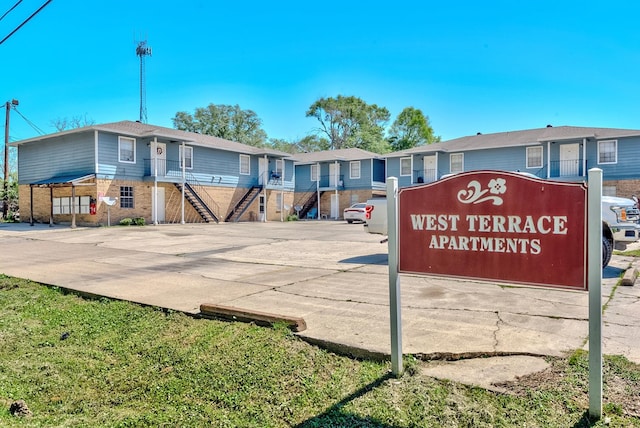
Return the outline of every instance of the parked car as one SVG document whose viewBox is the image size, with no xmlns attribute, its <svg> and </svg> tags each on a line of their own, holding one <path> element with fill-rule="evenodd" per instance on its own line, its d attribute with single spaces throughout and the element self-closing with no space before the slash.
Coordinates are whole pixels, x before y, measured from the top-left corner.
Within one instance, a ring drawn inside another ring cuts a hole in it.
<svg viewBox="0 0 640 428">
<path fill-rule="evenodd" d="M 366 207 L 368 203 L 357 203 L 349 207 L 344 209 L 343 216 L 346 221 L 350 224 L 356 221 L 362 222 L 366 222 L 367 216 Z"/>
</svg>

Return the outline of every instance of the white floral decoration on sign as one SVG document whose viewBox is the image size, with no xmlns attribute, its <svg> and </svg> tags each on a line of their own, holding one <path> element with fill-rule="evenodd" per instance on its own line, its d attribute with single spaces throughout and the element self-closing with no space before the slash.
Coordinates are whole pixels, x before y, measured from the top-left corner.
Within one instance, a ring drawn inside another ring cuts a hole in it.
<svg viewBox="0 0 640 428">
<path fill-rule="evenodd" d="M 468 184 L 467 189 L 460 190 L 457 196 L 459 201 L 466 204 L 476 204 L 490 201 L 495 205 L 503 205 L 503 197 L 497 196 L 505 193 L 507 189 L 506 180 L 502 178 L 495 178 L 490 180 L 487 189 L 481 189 L 481 185 L 478 181 L 473 180 Z"/>
</svg>

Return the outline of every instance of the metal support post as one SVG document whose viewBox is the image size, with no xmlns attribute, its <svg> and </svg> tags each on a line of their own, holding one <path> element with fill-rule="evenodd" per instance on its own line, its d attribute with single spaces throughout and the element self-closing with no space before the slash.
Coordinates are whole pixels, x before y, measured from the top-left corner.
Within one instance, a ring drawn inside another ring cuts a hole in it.
<svg viewBox="0 0 640 428">
<path fill-rule="evenodd" d="M 400 290 L 399 263 L 398 228 L 398 180 L 394 177 L 389 177 L 387 183 L 387 208 L 388 230 L 388 257 L 389 279 L 390 313 L 391 345 L 391 354 L 392 372 L 397 377 L 403 374 L 402 347 L 401 295 Z"/>
<path fill-rule="evenodd" d="M 600 419 L 602 415 L 602 299 L 601 293 L 602 273 L 602 209 L 601 205 L 602 191 L 602 170 L 597 168 L 591 168 L 588 173 L 588 261 L 589 327 L 589 414 L 592 418 Z"/>
</svg>

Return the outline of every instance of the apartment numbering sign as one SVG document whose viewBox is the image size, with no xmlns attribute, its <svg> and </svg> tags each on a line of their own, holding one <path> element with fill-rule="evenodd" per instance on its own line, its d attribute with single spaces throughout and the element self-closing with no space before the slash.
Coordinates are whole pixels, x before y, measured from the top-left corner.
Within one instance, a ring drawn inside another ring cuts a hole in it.
<svg viewBox="0 0 640 428">
<path fill-rule="evenodd" d="M 398 196 L 399 258 L 399 272 L 447 276 L 583 290 L 587 290 L 587 187 L 582 183 L 568 183 L 531 178 L 522 174 L 496 171 L 475 171 L 460 174 L 429 184 L 401 189 Z"/>
</svg>

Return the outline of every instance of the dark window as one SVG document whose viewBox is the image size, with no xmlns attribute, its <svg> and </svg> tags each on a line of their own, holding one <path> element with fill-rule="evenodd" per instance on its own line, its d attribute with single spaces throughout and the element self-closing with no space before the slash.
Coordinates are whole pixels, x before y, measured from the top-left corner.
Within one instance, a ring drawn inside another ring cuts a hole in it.
<svg viewBox="0 0 640 428">
<path fill-rule="evenodd" d="M 133 186 L 120 186 L 120 208 L 134 208 L 134 197 Z"/>
</svg>

